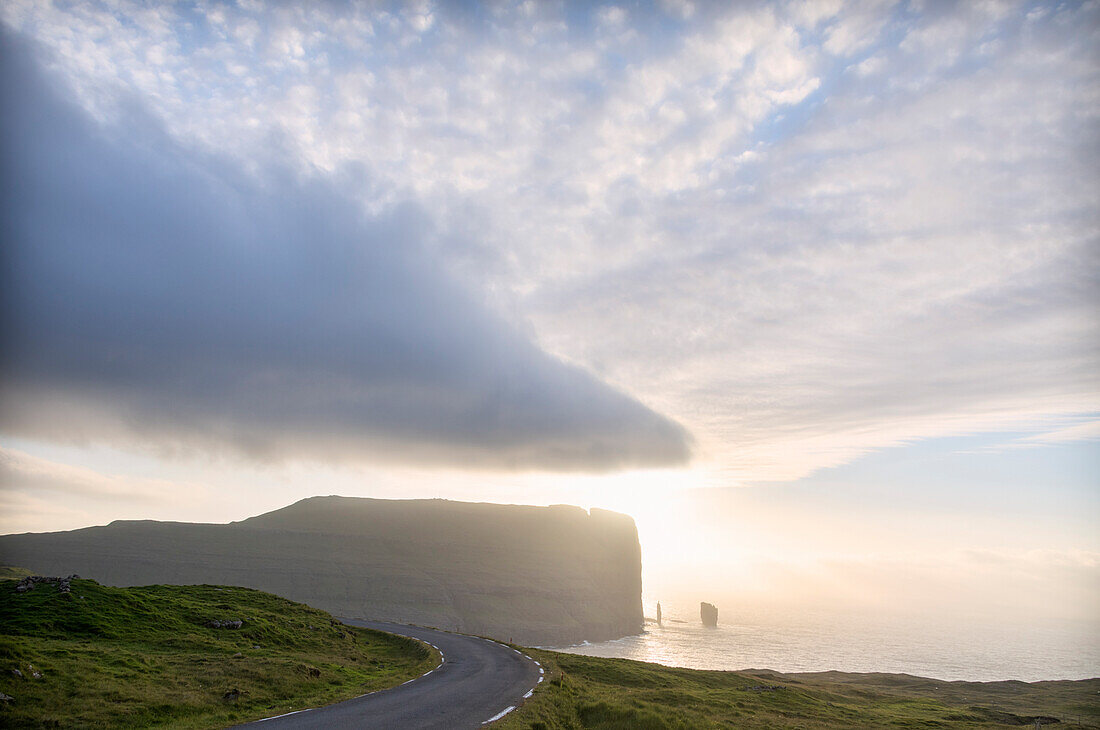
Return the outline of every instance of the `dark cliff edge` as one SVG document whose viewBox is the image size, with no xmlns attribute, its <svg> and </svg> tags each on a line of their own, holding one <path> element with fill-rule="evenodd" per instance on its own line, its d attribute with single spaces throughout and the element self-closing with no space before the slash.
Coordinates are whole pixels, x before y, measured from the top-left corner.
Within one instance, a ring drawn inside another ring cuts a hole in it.
<svg viewBox="0 0 1100 730">
<path fill-rule="evenodd" d="M 538 507 L 429 500 L 383 500 L 329 496 L 312 498 L 233 524 L 201 524 L 147 521 L 117 521 L 108 525 L 64 532 L 0 536 L 0 561 L 49 575 L 77 574 L 114 586 L 161 584 L 228 584 L 256 588 L 315 606 L 336 615 L 414 623 L 533 645 L 605 640 L 642 631 L 640 548 L 635 525 L 631 517 L 608 511 L 567 506 Z"/>
</svg>

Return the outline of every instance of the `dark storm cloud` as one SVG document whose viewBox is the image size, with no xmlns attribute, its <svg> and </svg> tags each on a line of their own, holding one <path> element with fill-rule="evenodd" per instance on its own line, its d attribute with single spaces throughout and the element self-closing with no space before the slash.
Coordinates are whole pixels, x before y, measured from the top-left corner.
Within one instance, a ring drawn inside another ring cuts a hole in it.
<svg viewBox="0 0 1100 730">
<path fill-rule="evenodd" d="M 60 83 L 38 69 L 32 50 L 16 37 L 0 36 L 3 167 L 3 341 L 0 423 L 7 434 L 52 438 L 91 438 L 205 449 L 227 446 L 261 457 L 376 458 L 512 468 L 606 469 L 685 462 L 689 438 L 680 426 L 589 375 L 542 352 L 470 299 L 427 259 L 421 242 L 432 226 L 425 213 L 410 204 L 369 220 L 331 182 L 301 181 L 284 169 L 268 170 L 259 184 L 223 160 L 184 149 L 137 109 L 108 124 L 98 124 L 65 98 Z"/>
</svg>

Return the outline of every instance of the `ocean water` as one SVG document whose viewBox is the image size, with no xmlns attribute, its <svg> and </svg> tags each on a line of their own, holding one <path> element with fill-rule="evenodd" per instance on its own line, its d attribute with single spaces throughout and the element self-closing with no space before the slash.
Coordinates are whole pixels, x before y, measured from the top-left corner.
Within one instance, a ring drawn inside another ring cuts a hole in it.
<svg viewBox="0 0 1100 730">
<path fill-rule="evenodd" d="M 627 658 L 689 668 L 729 670 L 753 668 L 789 672 L 827 671 L 904 673 L 945 680 L 991 681 L 1012 679 L 1026 681 L 1100 677 L 1100 623 L 998 621 L 907 615 L 856 614 L 837 611 L 744 611 L 735 616 L 721 616 L 717 629 L 702 627 L 697 610 L 693 613 L 665 610 L 663 627 L 647 623 L 644 634 L 611 641 L 554 648 L 558 650 L 594 656 Z"/>
</svg>

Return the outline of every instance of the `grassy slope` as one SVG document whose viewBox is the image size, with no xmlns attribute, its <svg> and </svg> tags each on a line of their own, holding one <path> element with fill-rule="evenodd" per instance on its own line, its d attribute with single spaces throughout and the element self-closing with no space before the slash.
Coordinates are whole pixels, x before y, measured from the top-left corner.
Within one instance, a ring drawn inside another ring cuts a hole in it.
<svg viewBox="0 0 1100 730">
<path fill-rule="evenodd" d="M 531 649 L 526 651 L 549 669 L 549 681 L 543 683 L 533 697 L 501 723 L 502 730 L 583 728 L 646 730 L 673 728 L 975 728 L 1034 727 L 1035 715 L 1066 718 L 1058 727 L 1100 727 L 1100 681 L 1023 683 L 1015 682 L 979 683 L 943 682 L 902 675 L 821 673 L 817 674 L 784 675 L 767 672 L 724 672 L 681 669 L 628 660 L 586 657 Z"/>
<path fill-rule="evenodd" d="M 19 567 L 3 565 L 0 565 L 0 580 L 14 579 L 17 580 L 27 576 L 32 575 L 31 571 Z"/>
<path fill-rule="evenodd" d="M 438 657 L 428 647 L 408 639 L 336 624 L 327 613 L 267 593 L 241 588 L 208 586 L 153 586 L 120 589 L 103 586 L 89 580 L 73 580 L 71 595 L 60 594 L 55 585 L 41 585 L 23 595 L 14 592 L 15 581 L 0 581 L 0 691 L 16 698 L 0 704 L 0 727 L 216 727 L 337 701 L 403 682 L 435 666 Z M 203 624 L 212 620 L 244 620 L 241 629 L 209 629 Z M 27 664 L 42 672 L 42 679 L 32 679 Z M 10 671 L 17 667 L 26 675 L 21 680 Z M 224 698 L 231 690 L 239 690 L 239 698 Z"/>
</svg>

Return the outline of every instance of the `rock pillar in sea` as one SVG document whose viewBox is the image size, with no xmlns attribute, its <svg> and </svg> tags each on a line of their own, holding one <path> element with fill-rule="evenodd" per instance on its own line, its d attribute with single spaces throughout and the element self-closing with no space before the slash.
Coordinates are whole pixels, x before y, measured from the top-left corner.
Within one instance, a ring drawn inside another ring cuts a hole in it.
<svg viewBox="0 0 1100 730">
<path fill-rule="evenodd" d="M 662 626 L 662 611 L 660 602 L 658 600 L 656 611 L 656 618 L 658 626 Z"/>
<path fill-rule="evenodd" d="M 718 610 L 716 606 L 706 602 L 700 602 L 700 614 L 703 625 L 712 628 L 717 626 L 718 614 Z"/>
</svg>

